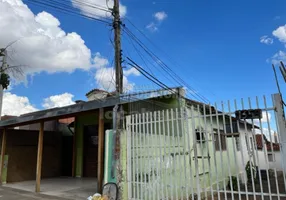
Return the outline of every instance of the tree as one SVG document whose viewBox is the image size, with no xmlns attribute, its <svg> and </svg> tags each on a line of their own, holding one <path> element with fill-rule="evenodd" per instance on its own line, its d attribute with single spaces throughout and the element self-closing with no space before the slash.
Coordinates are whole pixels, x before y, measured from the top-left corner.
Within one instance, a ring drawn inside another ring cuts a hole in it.
<svg viewBox="0 0 286 200">
<path fill-rule="evenodd" d="M 1 48 L 0 51 L 0 57 L 2 57 L 2 62 L 0 68 L 0 121 L 1 119 L 2 113 L 3 95 L 3 90 L 8 88 L 8 87 L 10 84 L 10 76 L 13 76 L 14 78 L 18 78 L 24 74 L 22 69 L 23 65 L 19 65 L 11 66 L 7 63 L 7 56 L 8 58 L 7 48 L 11 46 L 11 45 L 15 42 L 11 43 L 7 46 L 5 48 Z"/>
</svg>

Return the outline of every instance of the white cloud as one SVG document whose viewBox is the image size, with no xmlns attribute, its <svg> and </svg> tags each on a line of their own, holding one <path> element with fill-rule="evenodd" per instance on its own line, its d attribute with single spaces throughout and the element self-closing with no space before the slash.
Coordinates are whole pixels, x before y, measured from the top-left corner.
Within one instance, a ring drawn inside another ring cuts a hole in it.
<svg viewBox="0 0 286 200">
<path fill-rule="evenodd" d="M 281 26 L 277 28 L 277 29 L 272 32 L 273 35 L 278 38 L 281 42 L 285 42 L 286 44 L 286 25 L 282 26 Z"/>
<path fill-rule="evenodd" d="M 149 31 L 154 32 L 158 31 L 159 28 L 158 27 L 160 26 L 161 22 L 165 20 L 167 18 L 167 14 L 163 11 L 159 12 L 157 12 L 153 14 L 154 19 L 155 17 L 155 22 L 153 21 L 149 23 L 146 27 Z"/>
<path fill-rule="evenodd" d="M 264 37 L 263 35 L 260 39 L 260 42 L 268 45 L 273 44 L 273 39 L 269 37 L 266 35 Z"/>
<path fill-rule="evenodd" d="M 153 22 L 152 22 L 145 27 L 152 32 L 154 32 L 158 31 L 158 29 L 157 25 Z"/>
<path fill-rule="evenodd" d="M 97 70 L 95 74 L 95 78 L 100 89 L 103 89 L 107 91 L 114 91 L 115 89 L 115 72 L 114 68 L 110 67 L 106 68 L 102 68 Z M 132 90 L 134 86 L 134 83 L 130 83 L 128 80 L 126 75 L 124 75 L 123 78 L 123 84 L 124 92 L 126 92 Z M 131 75 L 131 74 L 132 73 L 128 74 Z"/>
<path fill-rule="evenodd" d="M 127 69 L 129 70 L 124 70 L 124 75 L 128 76 L 131 75 L 140 76 L 140 72 L 136 69 L 132 67 L 133 68 Z"/>
<path fill-rule="evenodd" d="M 91 54 L 90 49 L 86 47 L 84 40 L 76 32 L 68 33 L 61 29 L 59 20 L 52 15 L 44 11 L 35 15 L 33 13 L 21 0 L 0 0 L 0 47 L 4 47 L 13 41 L 17 41 L 9 50 L 14 50 L 14 52 L 10 52 L 10 57 L 13 59 L 8 59 L 8 62 L 13 65 L 23 64 L 29 66 L 24 70 L 28 73 L 32 73 L 44 71 L 51 73 L 58 72 L 72 72 L 76 69 L 88 70 L 92 67 L 91 60 Z"/>
<path fill-rule="evenodd" d="M 159 12 L 158 12 L 154 14 L 155 19 L 160 22 L 166 19 L 167 18 L 167 14 L 163 11 Z"/>
<path fill-rule="evenodd" d="M 286 52 L 282 51 L 280 51 L 274 55 L 271 59 L 272 63 L 275 65 L 280 63 L 280 61 L 286 62 Z"/>
<path fill-rule="evenodd" d="M 2 116 L 5 115 L 11 115 L 18 116 L 22 114 L 33 112 L 39 110 L 33 106 L 30 102 L 28 98 L 23 96 L 18 96 L 15 94 L 10 93 L 12 92 L 5 92 L 3 96 L 3 101 Z"/>
<path fill-rule="evenodd" d="M 49 97 L 44 99 L 43 102 L 42 106 L 46 109 L 54 108 L 57 107 L 61 107 L 71 105 L 75 103 L 72 99 L 75 96 L 69 93 L 64 93 L 62 94 L 51 96 Z"/>
<path fill-rule="evenodd" d="M 76 8 L 80 9 L 81 12 L 86 15 L 97 18 L 106 18 L 111 17 L 111 13 L 97 8 L 95 7 L 99 7 L 104 9 L 113 8 L 114 2 L 113 0 L 85 0 L 84 2 L 77 0 L 72 0 L 72 5 Z M 127 7 L 121 4 L 120 3 L 119 8 L 121 17 L 123 17 L 125 16 L 127 11 Z"/>
<path fill-rule="evenodd" d="M 105 58 L 102 56 L 101 55 L 98 51 L 95 55 L 94 60 L 93 58 L 94 65 L 96 68 L 100 68 L 105 67 L 109 64 L 109 61 Z"/>
</svg>

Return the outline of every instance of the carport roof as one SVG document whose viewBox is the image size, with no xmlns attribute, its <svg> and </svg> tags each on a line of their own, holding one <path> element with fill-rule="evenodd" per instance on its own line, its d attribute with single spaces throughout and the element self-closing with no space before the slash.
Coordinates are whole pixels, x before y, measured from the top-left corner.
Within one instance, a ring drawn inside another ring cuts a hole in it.
<svg viewBox="0 0 286 200">
<path fill-rule="evenodd" d="M 4 128 L 5 127 L 12 127 L 24 125 L 29 124 L 38 123 L 44 120 L 45 121 L 62 118 L 72 117 L 78 114 L 87 112 L 101 108 L 111 107 L 119 104 L 123 104 L 159 97 L 172 94 L 180 88 L 172 88 L 172 91 L 168 90 L 156 90 L 144 92 L 118 96 L 110 97 L 100 100 L 96 100 L 85 102 L 81 102 L 73 105 L 62 107 L 44 110 L 21 115 L 17 117 L 11 118 L 6 120 L 0 121 L 0 127 Z"/>
</svg>

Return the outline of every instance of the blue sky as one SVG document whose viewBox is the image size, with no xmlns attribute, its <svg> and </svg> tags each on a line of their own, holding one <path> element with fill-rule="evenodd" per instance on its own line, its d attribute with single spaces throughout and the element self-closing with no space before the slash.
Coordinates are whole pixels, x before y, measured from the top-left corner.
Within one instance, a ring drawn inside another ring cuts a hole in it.
<svg viewBox="0 0 286 200">
<path fill-rule="evenodd" d="M 277 91 L 271 64 L 272 57 L 279 51 L 285 51 L 286 41 L 282 43 L 283 35 L 274 36 L 273 31 L 286 24 L 285 1 L 233 1 L 222 0 L 218 1 L 173 1 L 125 0 L 120 3 L 126 7 L 127 11 L 123 20 L 127 27 L 172 69 L 199 93 L 207 98 L 212 102 L 237 98 L 269 95 Z M 85 93 L 98 86 L 94 75 L 99 68 L 90 68 L 86 70 L 74 68 L 70 73 L 62 70 L 51 72 L 44 69 L 31 73 L 26 84 L 21 83 L 15 85 L 8 91 L 12 94 L 29 98 L 29 104 L 38 109 L 42 109 L 43 99 L 55 95 L 66 93 L 73 94 L 72 100 L 85 99 Z M 106 67 L 112 67 L 113 51 L 110 41 L 113 37 L 110 27 L 97 22 L 74 16 L 63 14 L 49 8 L 36 6 L 23 1 L 35 15 L 43 11 L 50 13 L 59 20 L 61 29 L 67 33 L 76 32 L 84 40 L 86 47 L 90 50 L 92 59 L 98 51 L 102 57 L 110 62 Z M 168 85 L 174 86 L 177 85 L 165 78 L 167 74 L 163 74 L 149 64 L 147 68 L 124 33 L 122 37 L 123 54 L 130 57 L 146 69 L 151 68 L 154 75 Z M 142 76 L 134 73 L 127 77 L 129 83 L 135 84 L 135 88 L 148 85 L 152 88 L 152 83 Z M 160 49 L 156 48 L 150 43 L 135 29 L 131 25 L 126 19 L 131 21 L 154 42 Z M 269 44 L 261 43 L 261 36 L 267 36 Z M 285 86 L 278 70 L 279 80 L 283 91 Z M 160 19 L 156 18 L 155 14 L 159 12 L 166 14 Z M 153 23 L 152 30 L 146 27 Z M 0 4 L 6 0 L 0 0 Z M 168 61 L 171 56 L 172 62 Z"/>
</svg>

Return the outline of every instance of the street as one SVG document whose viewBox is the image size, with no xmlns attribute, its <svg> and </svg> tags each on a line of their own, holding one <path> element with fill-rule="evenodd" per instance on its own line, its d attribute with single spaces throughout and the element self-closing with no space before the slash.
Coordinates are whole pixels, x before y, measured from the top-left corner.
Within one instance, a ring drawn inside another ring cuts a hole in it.
<svg viewBox="0 0 286 200">
<path fill-rule="evenodd" d="M 49 196 L 41 194 L 37 194 L 35 193 L 18 190 L 4 187 L 0 186 L 0 200 L 68 200 L 64 198 L 62 198 L 51 196 Z"/>
</svg>

